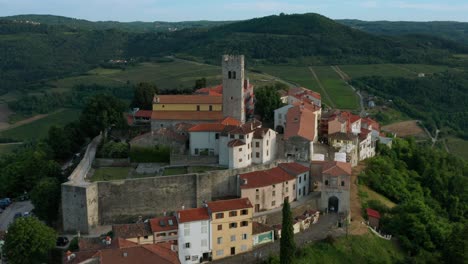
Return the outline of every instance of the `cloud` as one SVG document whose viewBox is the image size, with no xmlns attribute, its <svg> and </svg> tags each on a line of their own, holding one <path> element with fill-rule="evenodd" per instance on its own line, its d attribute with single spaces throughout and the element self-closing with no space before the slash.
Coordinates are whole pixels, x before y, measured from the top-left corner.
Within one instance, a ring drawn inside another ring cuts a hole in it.
<svg viewBox="0 0 468 264">
<path fill-rule="evenodd" d="M 426 3 L 412 3 L 401 1 L 397 2 L 394 2 L 390 3 L 390 6 L 402 9 L 416 9 L 420 10 L 437 11 L 468 11 L 468 4 L 458 4 Z"/>
</svg>

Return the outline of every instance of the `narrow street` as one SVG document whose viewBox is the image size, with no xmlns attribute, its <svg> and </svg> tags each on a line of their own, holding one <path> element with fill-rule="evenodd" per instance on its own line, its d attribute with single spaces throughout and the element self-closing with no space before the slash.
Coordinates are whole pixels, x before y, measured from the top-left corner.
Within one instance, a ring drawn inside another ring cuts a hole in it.
<svg viewBox="0 0 468 264">
<path fill-rule="evenodd" d="M 8 229 L 9 224 L 13 222 L 15 213 L 20 213 L 31 212 L 34 207 L 33 206 L 31 202 L 32 201 L 24 201 L 22 202 L 14 202 L 8 207 L 0 214 L 0 230 L 3 231 Z"/>
</svg>

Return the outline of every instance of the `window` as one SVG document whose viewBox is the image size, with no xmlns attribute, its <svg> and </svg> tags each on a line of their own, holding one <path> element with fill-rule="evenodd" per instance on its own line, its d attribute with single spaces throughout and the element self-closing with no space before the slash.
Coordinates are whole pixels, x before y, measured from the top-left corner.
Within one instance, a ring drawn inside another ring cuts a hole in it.
<svg viewBox="0 0 468 264">
<path fill-rule="evenodd" d="M 271 206 L 275 206 L 276 205 L 276 201 L 272 201 L 271 204 Z"/>
<path fill-rule="evenodd" d="M 235 221 L 234 223 L 230 223 L 229 226 L 230 229 L 237 228 L 237 224 Z"/>
<path fill-rule="evenodd" d="M 249 139 L 249 134 L 248 135 L 247 133 L 246 138 Z"/>
<path fill-rule="evenodd" d="M 189 223 L 185 223 L 184 226 L 184 236 L 190 236 L 190 225 Z"/>
<path fill-rule="evenodd" d="M 257 194 L 259 191 L 259 189 L 256 189 Z"/>
<path fill-rule="evenodd" d="M 223 240 L 223 238 L 222 237 L 218 237 L 217 240 L 217 244 L 219 244 L 217 245 L 222 244 Z"/>
<path fill-rule="evenodd" d="M 259 144 L 260 146 L 259 142 L 255 142 L 255 147 L 258 148 L 259 148 Z"/>
<path fill-rule="evenodd" d="M 144 239 L 148 239 L 148 238 L 147 234 L 145 237 L 144 235 Z"/>
<path fill-rule="evenodd" d="M 232 134 L 230 135 L 230 139 L 234 139 L 235 136 Z"/>
<path fill-rule="evenodd" d="M 276 191 L 272 191 L 272 196 L 276 196 Z"/>
<path fill-rule="evenodd" d="M 234 217 L 237 216 L 237 211 L 230 211 L 229 214 L 230 217 Z"/>
<path fill-rule="evenodd" d="M 190 248 L 190 243 L 185 243 L 185 248 Z"/>
<path fill-rule="evenodd" d="M 269 140 L 267 140 L 266 143 L 267 146 L 269 146 Z"/>
<path fill-rule="evenodd" d="M 277 185 L 272 185 L 272 188 L 275 188 L 276 186 Z"/>
<path fill-rule="evenodd" d="M 299 197 L 301 194 L 301 189 L 299 189 Z"/>
<path fill-rule="evenodd" d="M 213 106 L 211 105 L 209 105 L 209 111 L 212 111 L 213 110 Z"/>
<path fill-rule="evenodd" d="M 304 174 L 304 181 L 308 180 L 307 179 L 307 174 Z"/>
<path fill-rule="evenodd" d="M 216 253 L 217 256 L 221 256 L 224 255 L 224 250 L 217 250 Z"/>
<path fill-rule="evenodd" d="M 215 135 L 215 139 L 219 139 L 219 133 L 216 133 Z"/>
<path fill-rule="evenodd" d="M 201 228 L 201 233 L 204 234 L 208 233 L 208 224 L 205 220 L 203 223 L 202 221 Z"/>
<path fill-rule="evenodd" d="M 295 184 L 293 184 L 293 190 L 295 190 Z"/>
<path fill-rule="evenodd" d="M 267 150 L 266 156 L 269 156 L 269 150 Z"/>
<path fill-rule="evenodd" d="M 256 197 L 256 200 L 259 200 L 259 195 L 257 193 Z"/>
<path fill-rule="evenodd" d="M 242 158 L 241 159 L 240 157 L 239 162 L 242 162 Z"/>
<path fill-rule="evenodd" d="M 247 240 L 248 236 L 249 235 L 245 233 L 243 234 L 242 234 L 241 238 L 242 236 L 242 240 Z"/>
<path fill-rule="evenodd" d="M 242 148 L 239 148 L 239 152 L 242 152 Z"/>
<path fill-rule="evenodd" d="M 233 100 L 233 96 L 232 97 L 231 95 L 230 100 Z"/>
<path fill-rule="evenodd" d="M 215 217 L 217 218 L 215 219 L 220 219 L 224 218 L 224 213 L 216 213 Z"/>
<path fill-rule="evenodd" d="M 196 148 L 194 150 L 195 155 L 199 155 L 199 150 L 200 149 Z"/>
<path fill-rule="evenodd" d="M 279 120 L 280 119 L 282 119 L 282 114 L 280 112 L 278 115 Z"/>
<path fill-rule="evenodd" d="M 248 214 L 248 210 L 247 209 L 243 209 L 242 211 L 241 209 L 241 215 L 247 215 Z"/>
<path fill-rule="evenodd" d="M 328 185 L 328 180 L 325 180 L 325 185 Z"/>
<path fill-rule="evenodd" d="M 303 182 L 302 181 L 302 177 L 299 177 L 299 183 Z"/>
<path fill-rule="evenodd" d="M 222 230 L 222 224 L 218 224 L 220 225 L 217 225 L 217 229 L 218 231 Z"/>
<path fill-rule="evenodd" d="M 245 245 L 241 245 L 241 251 L 246 251 L 247 250 L 247 246 Z"/>
<path fill-rule="evenodd" d="M 200 111 L 200 105 L 197 105 L 197 111 Z"/>
<path fill-rule="evenodd" d="M 236 73 L 234 70 L 232 73 L 232 79 L 236 79 Z"/>
<path fill-rule="evenodd" d="M 236 241 L 236 235 L 231 235 L 230 240 L 231 242 Z"/>
<path fill-rule="evenodd" d="M 241 223 L 241 227 L 245 227 L 248 226 L 248 221 L 242 221 Z"/>
<path fill-rule="evenodd" d="M 256 158 L 259 158 L 260 157 L 260 153 L 258 152 L 256 152 Z"/>
<path fill-rule="evenodd" d="M 343 180 L 341 183 L 341 186 L 345 186 L 345 182 Z"/>
<path fill-rule="evenodd" d="M 250 160 L 250 154 L 248 154 L 248 160 Z"/>
<path fill-rule="evenodd" d="M 289 190 L 288 186 L 287 188 L 286 186 L 285 192 L 288 192 Z"/>
<path fill-rule="evenodd" d="M 231 71 L 228 71 L 228 79 L 231 79 L 232 76 Z"/>
<path fill-rule="evenodd" d="M 160 123 L 160 127 L 163 127 L 165 125 L 161 124 Z"/>
<path fill-rule="evenodd" d="M 191 258 L 190 254 L 189 256 L 188 254 L 186 257 L 185 255 L 185 260 L 190 260 Z"/>
<path fill-rule="evenodd" d="M 201 246 L 203 247 L 207 247 L 208 246 L 207 239 L 202 239 L 201 242 Z"/>
<path fill-rule="evenodd" d="M 193 255 L 192 257 L 192 261 L 197 261 L 198 259 L 198 255 Z"/>
<path fill-rule="evenodd" d="M 239 135 L 239 139 L 244 139 L 244 135 Z"/>
</svg>

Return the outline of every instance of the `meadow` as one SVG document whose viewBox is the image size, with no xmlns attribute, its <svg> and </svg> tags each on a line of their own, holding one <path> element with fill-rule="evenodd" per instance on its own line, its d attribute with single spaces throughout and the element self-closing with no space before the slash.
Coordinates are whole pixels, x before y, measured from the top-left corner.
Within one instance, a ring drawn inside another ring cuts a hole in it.
<svg viewBox="0 0 468 264">
<path fill-rule="evenodd" d="M 403 77 L 414 78 L 418 77 L 418 73 L 431 74 L 443 71 L 450 69 L 449 67 L 441 65 L 435 65 L 413 64 L 367 64 L 365 65 L 339 65 L 340 69 L 345 72 L 348 76 L 352 78 L 356 78 L 375 75 L 375 76 L 392 77 Z"/>
<path fill-rule="evenodd" d="M 450 152 L 451 153 L 465 159 L 466 160 L 468 160 L 468 140 L 464 140 L 459 138 L 453 137 L 449 137 L 445 139 L 446 141 L 447 146 Z"/>
</svg>

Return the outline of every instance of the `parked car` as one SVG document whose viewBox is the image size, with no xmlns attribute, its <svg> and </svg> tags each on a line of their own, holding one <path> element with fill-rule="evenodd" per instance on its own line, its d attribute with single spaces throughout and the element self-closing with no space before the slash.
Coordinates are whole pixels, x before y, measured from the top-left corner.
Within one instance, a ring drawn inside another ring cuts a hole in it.
<svg viewBox="0 0 468 264">
<path fill-rule="evenodd" d="M 5 199 L 1 199 L 0 202 L 0 208 L 3 209 L 4 209 L 10 205 L 12 204 L 10 203 L 12 203 L 10 198 L 3 198 Z"/>
<path fill-rule="evenodd" d="M 34 215 L 30 212 L 24 212 L 22 216 L 25 217 L 33 216 Z"/>
<path fill-rule="evenodd" d="M 62 247 L 66 246 L 69 242 L 68 238 L 66 237 L 58 237 L 56 241 L 56 246 Z"/>
<path fill-rule="evenodd" d="M 14 219 L 15 220 L 22 217 L 24 215 L 20 212 L 19 212 L 15 213 L 13 220 Z"/>
</svg>

